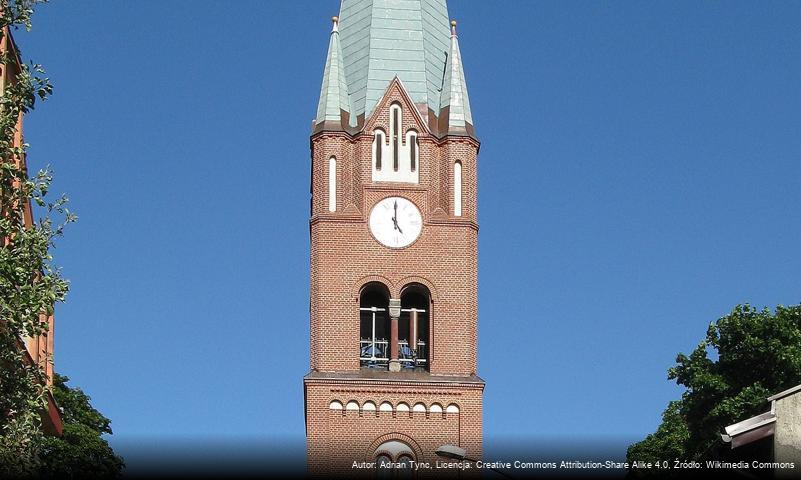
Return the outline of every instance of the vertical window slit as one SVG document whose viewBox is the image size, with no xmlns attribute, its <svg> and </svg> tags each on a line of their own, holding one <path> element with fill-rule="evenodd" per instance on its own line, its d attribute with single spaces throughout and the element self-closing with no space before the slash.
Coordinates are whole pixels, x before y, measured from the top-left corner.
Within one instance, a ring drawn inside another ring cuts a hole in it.
<svg viewBox="0 0 801 480">
<path fill-rule="evenodd" d="M 382 164 L 382 156 L 383 138 L 380 132 L 375 132 L 375 166 L 376 170 L 381 170 Z"/>
<path fill-rule="evenodd" d="M 329 170 L 328 174 L 329 184 L 329 212 L 336 212 L 336 157 L 331 157 L 329 161 Z"/>
<path fill-rule="evenodd" d="M 454 165 L 453 195 L 454 205 L 454 216 L 461 216 L 462 212 L 462 166 L 461 162 L 457 161 Z"/>
<path fill-rule="evenodd" d="M 410 154 L 411 172 L 415 172 L 417 168 L 417 152 L 418 148 L 417 141 L 417 135 L 412 135 L 410 138 Z"/>
<path fill-rule="evenodd" d="M 395 171 L 398 171 L 399 165 L 399 114 L 400 108 L 395 106 L 392 111 L 392 123 L 391 130 L 393 146 L 393 167 Z"/>
</svg>

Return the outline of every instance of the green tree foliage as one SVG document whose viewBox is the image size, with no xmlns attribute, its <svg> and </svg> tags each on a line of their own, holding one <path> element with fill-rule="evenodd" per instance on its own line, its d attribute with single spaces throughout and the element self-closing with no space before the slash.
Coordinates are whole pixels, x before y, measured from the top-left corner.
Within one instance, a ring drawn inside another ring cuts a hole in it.
<svg viewBox="0 0 801 480">
<path fill-rule="evenodd" d="M 37 453 L 42 441 L 41 412 L 45 405 L 47 392 L 40 365 L 26 362 L 19 338 L 26 336 L 35 336 L 47 330 L 46 315 L 51 313 L 56 303 L 63 300 L 68 290 L 68 284 L 53 265 L 50 250 L 65 224 L 76 219 L 67 209 L 65 196 L 49 203 L 45 198 L 51 181 L 50 171 L 44 170 L 29 178 L 24 162 L 27 144 L 15 142 L 19 118 L 34 108 L 37 99 L 44 100 L 53 90 L 39 65 L 21 63 L 13 49 L 8 49 L 0 59 L 4 72 L 14 72 L 15 77 L 6 84 L 0 99 L 0 473 L 7 475 L 25 475 L 35 472 Z M 33 7 L 41 0 L 0 0 L 0 28 L 29 28 Z M 32 225 L 25 225 L 25 211 L 33 203 L 42 210 L 40 219 Z"/>
<path fill-rule="evenodd" d="M 42 365 L 29 361 L 21 338 L 44 334 L 48 328 L 47 316 L 52 314 L 55 304 L 65 299 L 69 285 L 52 262 L 51 252 L 65 225 L 77 219 L 66 207 L 67 198 L 63 196 L 50 202 L 46 198 L 52 179 L 49 168 L 30 176 L 24 161 L 28 144 L 19 142 L 19 120 L 33 108 L 37 100 L 45 100 L 52 92 L 52 86 L 39 65 L 21 63 L 18 51 L 10 47 L 0 58 L 3 73 L 11 76 L 4 86 L 0 100 L 0 477 L 51 477 L 93 478 L 118 476 L 124 464 L 101 435 L 111 434 L 110 421 L 91 406 L 88 397 L 79 389 L 67 387 L 67 377 L 54 375 L 52 394 L 62 410 L 63 437 L 45 437 L 41 417 L 47 407 L 48 389 Z M 7 29 L 30 28 L 34 7 L 46 0 L 0 0 L 0 37 Z M 32 205 L 38 207 L 38 220 L 32 222 L 25 217 Z"/>
<path fill-rule="evenodd" d="M 67 377 L 55 374 L 53 394 L 61 409 L 64 426 L 62 437 L 45 437 L 40 453 L 41 471 L 43 477 L 72 478 L 111 478 L 119 476 L 124 465 L 123 460 L 117 456 L 102 435 L 111 433 L 110 420 L 90 405 L 90 398 L 80 388 L 72 388 L 66 385 Z"/>
<path fill-rule="evenodd" d="M 690 355 L 678 354 L 675 365 L 668 370 L 668 378 L 686 388 L 681 400 L 671 402 L 663 414 L 662 422 L 656 432 L 629 447 L 627 457 L 629 461 L 649 461 L 679 459 L 692 460 L 725 457 L 729 445 L 723 445 L 720 436 L 724 427 L 764 412 L 769 408 L 766 397 L 801 383 L 801 305 L 788 307 L 778 306 L 773 314 L 769 309 L 758 310 L 748 305 L 741 305 L 709 326 L 706 337 Z"/>
<path fill-rule="evenodd" d="M 52 178 L 48 169 L 31 176 L 25 167 L 27 144 L 16 141 L 22 133 L 18 131 L 20 118 L 33 109 L 37 100 L 43 100 L 52 93 L 52 86 L 39 65 L 22 63 L 15 48 L 7 48 L 0 57 L 3 73 L 9 76 L 0 98 L 0 476 L 19 476 L 35 474 L 38 470 L 38 456 L 43 440 L 41 413 L 46 406 L 47 389 L 42 366 L 28 361 L 20 339 L 26 336 L 35 337 L 48 329 L 47 315 L 51 314 L 56 303 L 63 301 L 68 290 L 68 283 L 53 264 L 50 251 L 65 225 L 76 219 L 66 208 L 67 199 L 62 197 L 50 202 L 46 197 Z M 0 35 L 5 35 L 5 29 L 29 28 L 34 6 L 43 0 L 0 0 Z M 40 218 L 31 225 L 26 223 L 25 214 L 32 204 L 38 207 Z"/>
<path fill-rule="evenodd" d="M 662 415 L 662 422 L 655 433 L 648 435 L 644 440 L 629 447 L 627 457 L 630 462 L 638 460 L 646 462 L 654 462 L 658 460 L 673 459 L 685 459 L 685 447 L 689 437 L 688 427 L 681 413 L 681 401 L 671 401 Z"/>
</svg>

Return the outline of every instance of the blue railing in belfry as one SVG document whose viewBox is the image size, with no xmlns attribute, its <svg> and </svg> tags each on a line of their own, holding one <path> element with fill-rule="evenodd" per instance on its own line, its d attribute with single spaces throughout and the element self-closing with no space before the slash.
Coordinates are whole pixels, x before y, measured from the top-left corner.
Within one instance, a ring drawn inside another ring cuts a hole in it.
<svg viewBox="0 0 801 480">
<path fill-rule="evenodd" d="M 389 360 L 389 341 L 385 339 L 377 339 L 374 341 L 370 339 L 361 339 L 359 343 L 360 359 L 361 366 L 371 368 L 385 366 Z M 399 350 L 399 361 L 406 367 L 422 366 L 426 364 L 428 355 L 427 346 L 423 340 L 417 342 L 416 356 L 405 339 L 398 342 Z"/>
</svg>

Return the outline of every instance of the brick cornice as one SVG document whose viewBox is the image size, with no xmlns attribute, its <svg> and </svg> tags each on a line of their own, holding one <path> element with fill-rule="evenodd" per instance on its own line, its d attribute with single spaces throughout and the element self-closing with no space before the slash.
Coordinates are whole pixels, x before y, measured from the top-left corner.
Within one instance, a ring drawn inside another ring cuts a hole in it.
<svg viewBox="0 0 801 480">
<path fill-rule="evenodd" d="M 425 223 L 431 225 L 446 225 L 455 226 L 468 227 L 478 232 L 479 226 L 475 221 L 471 220 L 461 219 L 454 217 L 432 217 Z"/>
<path fill-rule="evenodd" d="M 330 215 L 322 214 L 315 215 L 309 220 L 310 226 L 320 223 L 364 223 L 365 219 L 361 214 L 357 215 L 334 214 Z"/>
<path fill-rule="evenodd" d="M 322 130 L 315 133 L 310 136 L 310 146 L 313 146 L 316 141 L 328 138 L 344 138 L 351 143 L 363 139 L 372 140 L 373 136 L 372 132 L 361 130 L 357 132 L 351 133 L 339 130 Z M 418 136 L 418 141 L 423 142 L 431 142 L 438 146 L 442 146 L 448 143 L 466 143 L 476 148 L 477 154 L 480 150 L 481 142 L 474 138 L 469 136 L 455 135 L 447 135 L 443 137 L 438 137 L 432 133 Z"/>
<path fill-rule="evenodd" d="M 480 150 L 481 142 L 476 139 L 472 137 L 459 135 L 448 135 L 438 139 L 438 145 L 443 145 L 450 142 L 453 143 L 467 143 L 471 145 L 475 148 L 477 152 Z"/>
<path fill-rule="evenodd" d="M 403 381 L 399 382 L 340 380 L 335 381 L 327 380 L 314 380 L 308 379 L 303 381 L 308 384 L 336 386 L 347 385 L 353 385 L 352 389 L 342 389 L 336 390 L 337 392 L 360 393 L 399 393 L 398 387 L 416 387 L 418 390 L 403 390 L 404 393 L 429 394 L 435 395 L 440 394 L 461 395 L 455 391 L 463 390 L 474 390 L 483 391 L 485 383 L 444 383 L 416 381 Z M 435 387 L 444 391 L 424 389 L 419 389 L 426 386 Z M 376 384 L 393 389 L 391 390 L 382 390 L 375 387 Z"/>
<path fill-rule="evenodd" d="M 411 380 L 407 379 L 401 380 L 373 379 L 320 378 L 307 378 L 304 378 L 304 384 L 325 385 L 335 387 L 340 387 L 346 385 L 351 388 L 345 389 L 338 390 L 344 392 L 364 392 L 368 391 L 376 393 L 382 392 L 381 387 L 389 389 L 395 389 L 398 387 L 414 387 L 419 388 L 424 387 L 425 391 L 420 393 L 435 393 L 428 389 L 428 387 L 449 390 L 451 395 L 453 390 L 478 390 L 483 391 L 485 384 L 483 380 L 466 382 L 458 381 L 437 380 L 433 378 L 429 380 Z M 394 390 L 386 390 L 390 392 Z"/>
<path fill-rule="evenodd" d="M 415 394 L 420 395 L 445 395 L 460 396 L 464 394 L 459 390 L 463 390 L 465 388 L 456 388 L 457 391 L 448 391 L 445 389 L 438 390 L 420 389 L 421 388 L 413 389 L 412 388 L 400 390 L 394 385 L 392 389 L 366 388 L 368 387 L 361 388 L 357 387 L 351 388 L 332 388 L 331 393 L 366 394 L 375 394 L 396 395 L 400 394 L 407 395 Z"/>
<path fill-rule="evenodd" d="M 389 182 L 381 182 L 379 183 L 372 183 L 364 186 L 364 191 L 388 192 L 392 193 L 397 192 L 418 192 L 423 193 L 427 192 L 430 188 L 416 184 Z"/>
</svg>

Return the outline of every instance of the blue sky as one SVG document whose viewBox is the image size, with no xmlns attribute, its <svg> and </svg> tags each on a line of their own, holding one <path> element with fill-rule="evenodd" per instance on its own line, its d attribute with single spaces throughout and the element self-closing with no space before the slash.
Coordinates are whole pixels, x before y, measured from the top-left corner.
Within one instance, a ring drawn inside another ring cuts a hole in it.
<svg viewBox="0 0 801 480">
<path fill-rule="evenodd" d="M 631 440 L 653 431 L 667 402 L 680 394 L 665 376 L 677 353 L 692 350 L 711 322 L 745 301 L 760 307 L 800 302 L 801 166 L 801 31 L 797 26 L 800 2 L 485 2 L 450 0 L 451 17 L 456 17 L 474 117 L 482 145 L 479 163 L 479 374 L 486 379 L 484 428 L 488 451 L 501 438 Z M 198 2 L 55 1 L 38 9 L 32 32 L 16 35 L 24 56 L 46 66 L 56 94 L 27 118 L 26 131 L 32 167 L 52 164 L 56 173 L 55 192 L 67 192 L 79 217 L 54 253 L 73 287 L 67 302 L 56 310 L 56 368 L 92 396 L 95 406 L 112 419 L 114 445 L 181 440 L 262 438 L 265 442 L 304 442 L 302 377 L 308 370 L 308 232 L 309 134 L 319 91 L 332 15 L 338 12 L 337 0 Z"/>
</svg>

